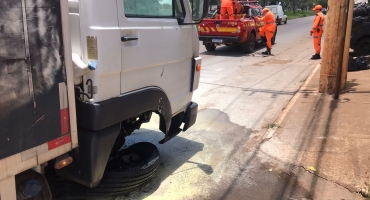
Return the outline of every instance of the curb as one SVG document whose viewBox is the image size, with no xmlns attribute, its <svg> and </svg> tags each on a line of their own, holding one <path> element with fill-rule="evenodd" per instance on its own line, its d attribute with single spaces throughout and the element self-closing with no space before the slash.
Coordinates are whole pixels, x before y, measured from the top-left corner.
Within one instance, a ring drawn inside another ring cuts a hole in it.
<svg viewBox="0 0 370 200">
<path fill-rule="evenodd" d="M 283 111 L 275 121 L 275 124 L 279 125 L 281 124 L 300 96 L 302 91 L 306 89 L 312 78 L 319 68 L 320 68 L 321 64 L 318 64 L 313 70 L 306 80 L 298 90 L 289 102 L 285 107 Z M 270 139 L 278 128 L 280 126 L 276 126 L 278 127 L 271 128 L 267 131 L 263 139 Z"/>
</svg>

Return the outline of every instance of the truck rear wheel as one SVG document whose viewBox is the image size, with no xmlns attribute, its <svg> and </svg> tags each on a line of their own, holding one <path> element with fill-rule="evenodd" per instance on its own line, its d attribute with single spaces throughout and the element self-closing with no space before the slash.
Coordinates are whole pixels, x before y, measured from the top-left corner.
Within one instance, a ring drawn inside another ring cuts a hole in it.
<svg viewBox="0 0 370 200">
<path fill-rule="evenodd" d="M 243 44 L 242 43 L 243 51 L 246 53 L 252 53 L 254 51 L 256 43 L 256 38 L 254 33 L 251 33 L 249 37 L 247 42 Z"/>
<path fill-rule="evenodd" d="M 215 51 L 216 47 L 217 46 L 213 43 L 205 43 L 205 47 L 207 51 Z"/>
<path fill-rule="evenodd" d="M 20 200 L 48 200 L 52 199 L 52 194 L 48 183 L 45 177 L 41 174 L 32 170 L 28 170 L 26 171 L 21 173 L 15 176 L 17 192 L 17 199 Z"/>
</svg>

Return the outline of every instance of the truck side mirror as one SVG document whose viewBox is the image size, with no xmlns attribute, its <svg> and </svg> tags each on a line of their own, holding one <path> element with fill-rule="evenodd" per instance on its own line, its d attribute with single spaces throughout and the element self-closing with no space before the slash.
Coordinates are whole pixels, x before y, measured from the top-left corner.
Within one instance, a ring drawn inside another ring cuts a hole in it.
<svg viewBox="0 0 370 200">
<path fill-rule="evenodd" d="M 210 0 L 190 0 L 191 5 L 193 13 L 193 17 L 192 15 L 193 21 L 194 21 L 199 23 L 202 19 L 206 17 L 208 13 L 209 3 Z"/>
</svg>

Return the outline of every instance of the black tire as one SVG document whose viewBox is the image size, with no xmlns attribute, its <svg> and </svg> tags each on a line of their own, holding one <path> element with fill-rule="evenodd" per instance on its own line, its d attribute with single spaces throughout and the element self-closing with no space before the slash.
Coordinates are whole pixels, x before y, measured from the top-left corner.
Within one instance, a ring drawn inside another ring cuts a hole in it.
<svg viewBox="0 0 370 200">
<path fill-rule="evenodd" d="M 98 196 L 115 196 L 125 194 L 132 191 L 136 189 L 140 186 L 146 183 L 152 179 L 158 172 L 158 168 L 150 173 L 150 175 L 140 180 L 138 180 L 130 182 L 120 183 L 100 183 L 98 187 L 94 188 L 88 188 L 83 186 L 78 189 L 76 187 L 74 193 L 77 194 L 81 192 L 83 193 L 83 196 L 97 197 Z"/>
<path fill-rule="evenodd" d="M 278 25 L 282 25 L 282 18 L 279 18 Z"/>
<path fill-rule="evenodd" d="M 370 55 L 370 38 L 366 38 L 368 37 L 364 38 L 363 38 L 359 40 L 356 44 L 354 49 L 354 53 L 358 56 L 361 56 Z"/>
<path fill-rule="evenodd" d="M 48 183 L 45 177 L 41 174 L 32 170 L 27 170 L 27 171 L 20 173 L 15 176 L 16 186 L 17 190 L 21 185 L 32 179 L 33 179 L 39 182 L 42 188 L 40 192 L 34 197 L 28 198 L 23 198 L 21 197 L 22 195 L 17 194 L 17 199 L 22 200 L 51 200 L 52 198 L 52 194 Z"/>
<path fill-rule="evenodd" d="M 143 180 L 155 173 L 159 166 L 159 163 L 158 166 L 153 170 L 147 173 L 140 176 L 136 176 L 136 177 L 120 179 L 116 178 L 106 178 L 102 179 L 99 185 L 100 187 L 100 184 L 109 184 L 113 183 L 114 184 L 129 183 L 138 181 Z"/>
<path fill-rule="evenodd" d="M 368 12 L 369 8 L 368 5 L 364 4 L 359 4 L 358 6 L 357 4 L 353 10 L 353 15 L 354 17 L 361 16 L 368 16 Z"/>
<path fill-rule="evenodd" d="M 130 182 L 122 183 L 117 182 L 115 183 L 106 183 L 104 182 L 100 183 L 98 187 L 94 188 L 88 188 L 79 184 L 73 182 L 69 182 L 69 187 L 66 192 L 66 196 L 61 196 L 56 200 L 65 200 L 69 199 L 78 200 L 100 200 L 103 196 L 105 200 L 105 198 L 121 196 L 126 196 L 134 192 L 145 192 L 145 188 L 148 184 L 151 185 L 156 184 L 155 182 L 158 178 L 159 170 L 155 169 L 148 175 L 143 179 Z M 116 181 L 121 179 L 111 179 Z"/>
<path fill-rule="evenodd" d="M 254 52 L 256 44 L 256 37 L 254 33 L 251 33 L 246 43 L 242 44 L 243 49 L 244 53 L 250 53 Z"/>
<path fill-rule="evenodd" d="M 213 43 L 205 43 L 205 47 L 207 51 L 215 51 L 216 47 L 217 46 Z"/>
<path fill-rule="evenodd" d="M 155 145 L 147 142 L 140 142 L 142 143 L 137 143 L 117 153 L 117 155 L 113 157 L 113 159 L 108 162 L 106 168 L 103 178 L 118 179 L 122 179 L 131 178 L 144 175 L 148 173 L 157 168 L 160 162 L 159 151 Z"/>
<path fill-rule="evenodd" d="M 285 22 L 283 23 L 286 24 L 287 24 L 288 19 L 286 18 Z"/>
</svg>

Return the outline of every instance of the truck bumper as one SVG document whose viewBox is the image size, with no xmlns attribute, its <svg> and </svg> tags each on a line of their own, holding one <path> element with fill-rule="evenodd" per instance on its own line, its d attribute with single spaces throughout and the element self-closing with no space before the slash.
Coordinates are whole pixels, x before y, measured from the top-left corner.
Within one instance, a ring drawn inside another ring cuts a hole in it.
<svg viewBox="0 0 370 200">
<path fill-rule="evenodd" d="M 199 36 L 199 40 L 204 42 L 203 43 L 203 44 L 206 43 L 212 43 L 212 40 L 215 39 L 221 39 L 222 41 L 222 43 L 237 43 L 241 41 L 239 36 L 234 37 L 216 36 Z"/>
</svg>

